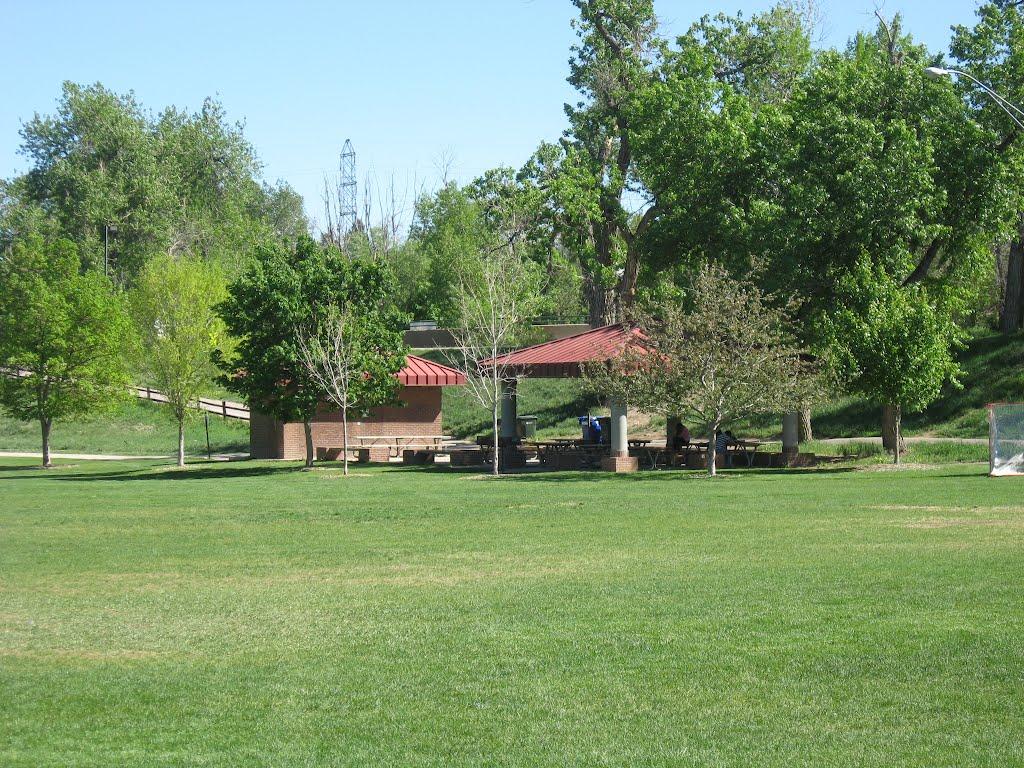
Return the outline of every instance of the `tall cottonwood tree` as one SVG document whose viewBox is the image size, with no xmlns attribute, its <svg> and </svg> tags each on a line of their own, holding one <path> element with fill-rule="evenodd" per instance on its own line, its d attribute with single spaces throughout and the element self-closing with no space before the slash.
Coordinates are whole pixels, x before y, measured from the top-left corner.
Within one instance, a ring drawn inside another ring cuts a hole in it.
<svg viewBox="0 0 1024 768">
<path fill-rule="evenodd" d="M 86 86 L 65 82 L 54 114 L 36 114 L 23 125 L 21 152 L 29 162 L 29 170 L 9 190 L 24 201 L 40 205 L 52 215 L 62 235 L 77 244 L 84 266 L 103 268 L 105 242 L 112 259 L 111 274 L 128 285 L 150 257 L 162 252 L 174 255 L 190 252 L 219 263 L 231 273 L 238 272 L 256 241 L 279 238 L 291 243 L 307 228 L 299 197 L 287 184 L 268 185 L 260 180 L 261 166 L 240 125 L 231 123 L 219 102 L 209 99 L 194 113 L 170 107 L 155 115 L 145 110 L 132 93 L 120 95 L 98 84 Z"/>
<path fill-rule="evenodd" d="M 1018 106 L 1024 104 L 1024 8 L 1015 0 L 999 0 L 985 3 L 977 9 L 978 21 L 973 27 L 959 26 L 955 28 L 950 51 L 960 67 Z M 1018 202 L 1019 209 L 1007 253 L 1000 311 L 1000 328 L 1005 334 L 1024 328 L 1024 204 Z M 990 94 L 966 77 L 958 83 L 980 121 L 997 132 L 1018 177 L 1022 175 L 1024 159 L 1020 146 L 1020 128 Z"/>
<path fill-rule="evenodd" d="M 630 306 L 635 299 L 642 237 L 658 214 L 657 202 L 636 178 L 631 141 L 632 124 L 628 105 L 635 92 L 647 84 L 663 43 L 658 35 L 652 0 L 574 0 L 580 16 L 574 23 L 580 39 L 571 61 L 569 82 L 581 93 L 582 102 L 564 107 L 571 126 L 559 144 L 543 144 L 524 172 L 544 191 L 565 244 L 582 263 L 590 322 L 600 325 L 614 320 L 621 306 Z M 630 204 L 634 197 L 644 201 L 644 210 L 635 216 Z"/>
<path fill-rule="evenodd" d="M 847 308 L 857 312 L 862 306 L 865 278 L 881 296 L 893 283 L 952 320 L 970 305 L 991 269 L 990 242 L 1004 227 L 1012 199 L 1003 136 L 977 122 L 951 83 L 928 80 L 922 69 L 934 59 L 899 30 L 898 19 L 881 23 L 875 33 L 859 35 L 844 52 L 824 52 L 784 96 L 767 101 L 751 96 L 750 85 L 714 75 L 720 56 L 703 41 L 712 34 L 687 37 L 665 60 L 663 80 L 645 91 L 637 102 L 634 144 L 639 172 L 667 205 L 647 241 L 651 264 L 675 268 L 684 286 L 703 262 L 712 261 L 726 265 L 736 275 L 751 275 L 771 293 L 799 296 L 801 343 L 830 358 L 828 320 Z M 845 293 L 843 285 L 857 286 L 857 293 Z M 883 365 L 881 357 L 862 362 Z"/>
</svg>

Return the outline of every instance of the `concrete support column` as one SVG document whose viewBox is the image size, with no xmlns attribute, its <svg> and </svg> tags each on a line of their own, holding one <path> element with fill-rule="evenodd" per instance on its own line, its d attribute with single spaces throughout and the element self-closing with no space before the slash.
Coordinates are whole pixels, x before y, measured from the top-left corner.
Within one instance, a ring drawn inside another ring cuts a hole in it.
<svg viewBox="0 0 1024 768">
<path fill-rule="evenodd" d="M 503 383 L 500 416 L 500 436 L 504 442 L 517 439 L 517 384 L 516 380 Z"/>
<path fill-rule="evenodd" d="M 611 413 L 610 436 L 610 455 L 602 459 L 601 465 L 604 470 L 618 473 L 635 472 L 638 468 L 638 458 L 629 456 L 628 445 L 627 412 L 627 405 L 624 401 L 612 400 L 610 404 Z"/>
<path fill-rule="evenodd" d="M 783 463 L 788 466 L 793 463 L 799 452 L 799 424 L 800 416 L 799 412 L 790 412 L 783 415 L 782 443 Z"/>
<path fill-rule="evenodd" d="M 611 413 L 610 446 L 612 456 L 619 457 L 628 456 L 627 404 L 620 400 L 612 400 L 610 404 Z"/>
</svg>

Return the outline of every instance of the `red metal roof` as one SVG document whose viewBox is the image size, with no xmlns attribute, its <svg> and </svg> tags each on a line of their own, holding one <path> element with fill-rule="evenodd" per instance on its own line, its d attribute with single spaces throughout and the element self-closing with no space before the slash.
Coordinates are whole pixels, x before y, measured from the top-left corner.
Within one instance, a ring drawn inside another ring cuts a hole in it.
<svg viewBox="0 0 1024 768">
<path fill-rule="evenodd" d="M 462 385 L 466 383 L 465 374 L 455 369 L 411 354 L 407 355 L 406 364 L 396 375 L 403 385 L 412 387 L 423 386 L 443 386 Z"/>
<path fill-rule="evenodd" d="M 527 377 L 552 378 L 577 377 L 581 375 L 581 363 L 607 360 L 617 357 L 631 341 L 643 336 L 637 328 L 628 330 L 621 324 L 614 324 L 593 329 L 567 337 L 518 350 L 499 357 L 498 361 L 516 368 L 520 374 Z"/>
</svg>

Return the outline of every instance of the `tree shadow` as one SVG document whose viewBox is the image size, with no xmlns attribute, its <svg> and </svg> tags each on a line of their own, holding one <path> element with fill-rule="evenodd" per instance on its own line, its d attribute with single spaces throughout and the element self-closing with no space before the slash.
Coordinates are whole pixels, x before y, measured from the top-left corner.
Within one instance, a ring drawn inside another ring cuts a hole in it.
<svg viewBox="0 0 1024 768">
<path fill-rule="evenodd" d="M 614 479 L 620 482 L 674 482 L 707 480 L 729 482 L 752 476 L 790 477 L 800 475 L 832 475 L 856 472 L 856 467 L 829 467 L 827 468 L 751 468 L 720 470 L 715 478 L 711 478 L 702 470 L 663 469 L 657 470 L 642 470 L 634 473 L 616 474 L 600 470 L 550 470 L 542 469 L 521 471 L 502 475 L 510 480 L 522 482 L 555 482 L 604 481 Z"/>
<path fill-rule="evenodd" d="M 66 474 L 55 474 L 51 471 L 37 474 L 31 479 L 45 479 L 66 482 L 101 482 L 207 480 L 262 477 L 292 473 L 302 471 L 303 467 L 294 465 L 278 466 L 240 466 L 238 462 L 204 462 L 206 463 L 187 465 L 183 470 L 173 466 L 151 466 L 100 472 Z M 4 480 L 24 479 L 26 478 L 0 478 Z"/>
</svg>

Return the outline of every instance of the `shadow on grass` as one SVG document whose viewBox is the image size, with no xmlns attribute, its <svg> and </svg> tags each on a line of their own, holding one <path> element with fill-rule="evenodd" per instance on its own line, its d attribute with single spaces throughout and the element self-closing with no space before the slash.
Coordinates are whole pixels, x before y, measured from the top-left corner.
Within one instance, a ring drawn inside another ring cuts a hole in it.
<svg viewBox="0 0 1024 768">
<path fill-rule="evenodd" d="M 222 462 L 208 462 L 208 463 L 188 465 L 183 470 L 173 466 L 152 466 L 110 471 L 68 474 L 57 474 L 62 468 L 39 473 L 32 478 L 70 482 L 123 481 L 167 481 L 245 478 L 261 477 L 292 473 L 302 471 L 302 466 L 239 466 L 235 461 L 225 466 Z M 6 480 L 13 480 L 17 478 L 2 478 Z"/>
<path fill-rule="evenodd" d="M 559 470 L 536 467 L 528 467 L 504 471 L 497 479 L 524 482 L 553 482 L 606 481 L 614 478 L 624 482 L 657 482 L 708 479 L 705 471 L 676 469 L 642 470 L 638 472 L 618 475 L 597 469 L 583 470 Z M 753 476 L 833 475 L 856 472 L 859 468 L 850 466 L 815 468 L 760 468 L 720 470 L 716 479 L 732 480 Z M 474 476 L 484 479 L 493 478 L 488 468 L 478 466 L 460 467 L 451 467 L 443 465 L 394 466 L 381 470 L 385 472 L 411 472 L 427 474 Z"/>
<path fill-rule="evenodd" d="M 550 470 L 541 470 L 510 473 L 503 476 L 507 479 L 524 482 L 600 481 L 614 479 L 625 482 L 662 482 L 704 480 L 738 480 L 745 477 L 758 476 L 789 477 L 799 475 L 830 475 L 851 473 L 857 470 L 853 467 L 831 467 L 823 468 L 755 469 L 721 470 L 715 478 L 710 478 L 705 472 L 698 470 L 643 470 L 635 473 L 619 474 L 597 470 L 564 471 Z"/>
</svg>

